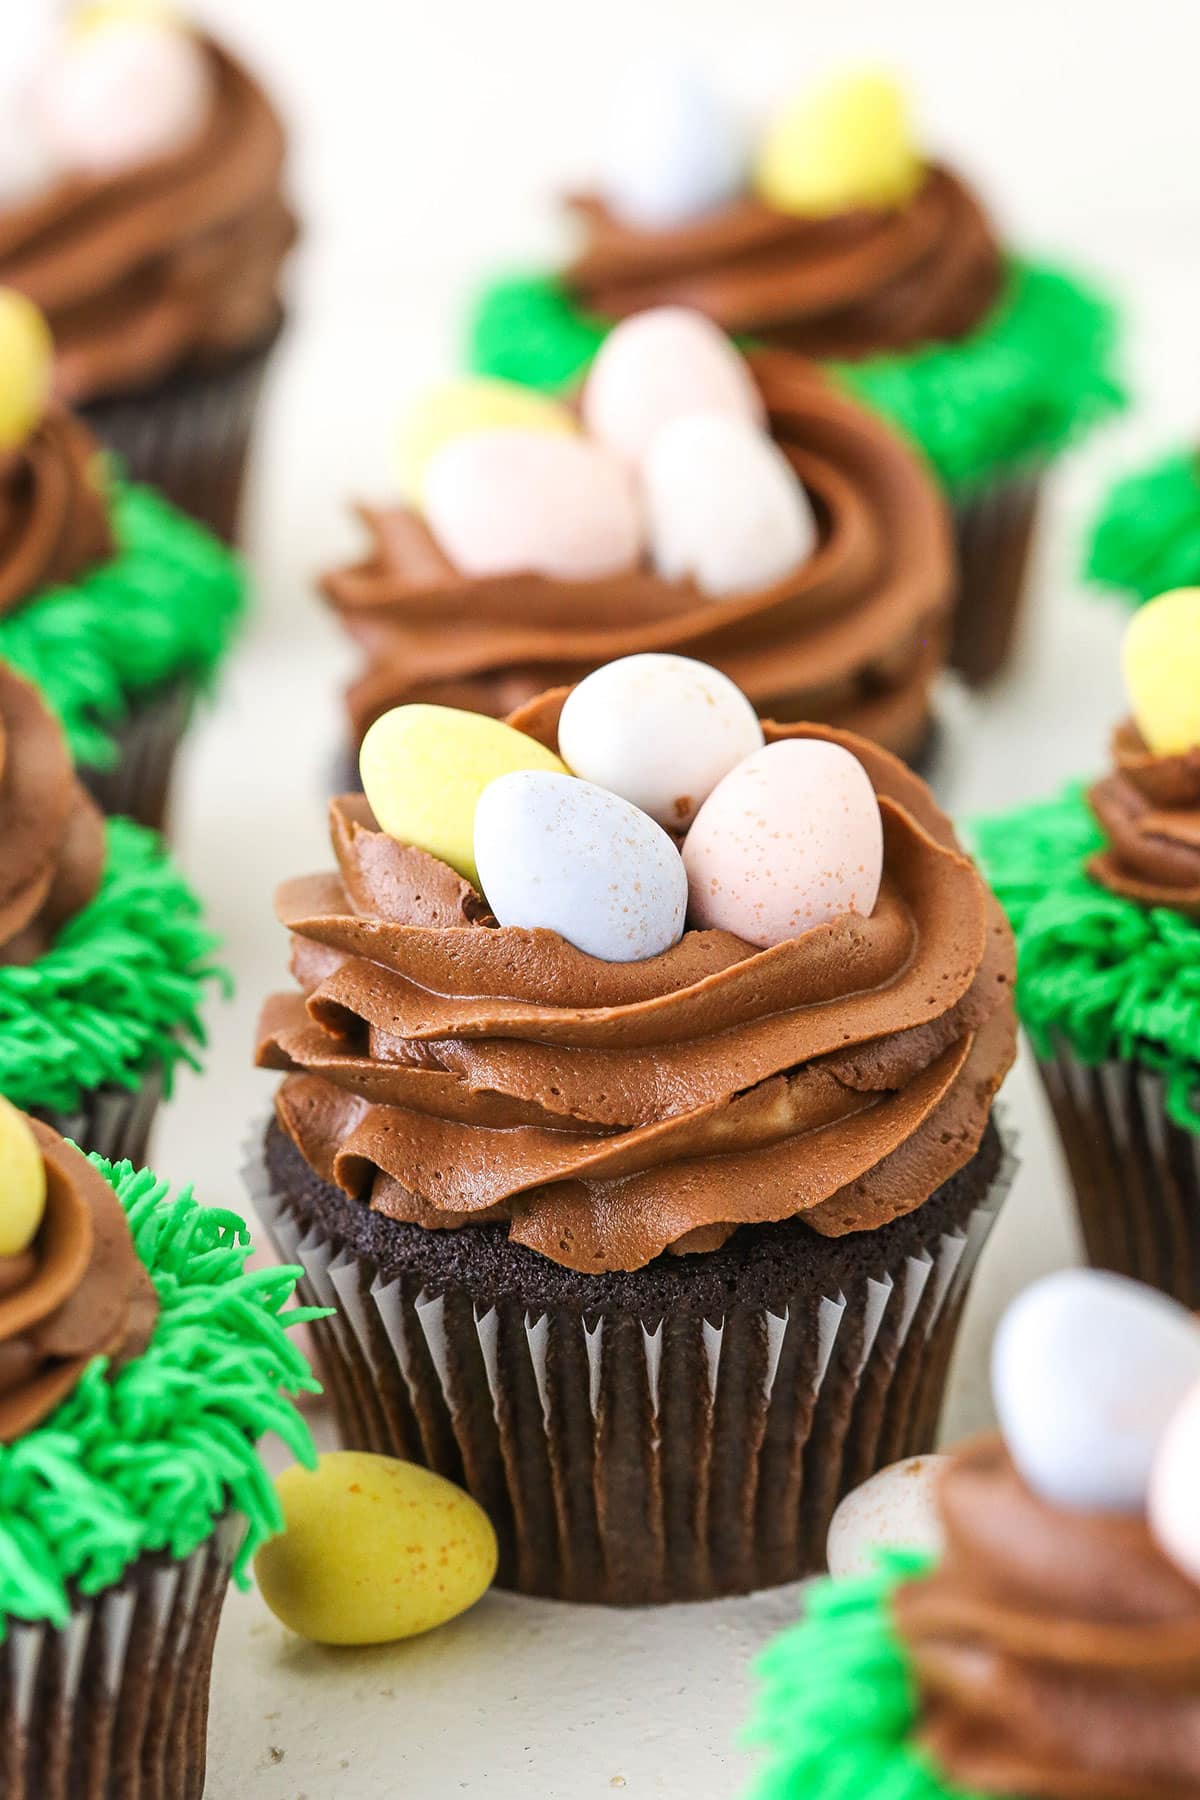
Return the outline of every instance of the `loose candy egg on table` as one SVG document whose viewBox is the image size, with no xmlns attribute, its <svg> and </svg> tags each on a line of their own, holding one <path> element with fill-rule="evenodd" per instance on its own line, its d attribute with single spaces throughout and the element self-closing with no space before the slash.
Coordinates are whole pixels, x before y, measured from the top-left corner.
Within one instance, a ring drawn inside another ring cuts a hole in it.
<svg viewBox="0 0 1200 1800">
<path fill-rule="evenodd" d="M 1141 607 L 1130 620 L 1125 632 L 1122 657 L 1124 679 L 1136 725 L 1151 752 L 1162 755 L 1178 754 L 1200 746 L 1200 587 L 1167 592 Z"/>
<path fill-rule="evenodd" d="M 684 307 L 667 306 L 644 311 L 623 321 L 610 333 L 597 354 L 582 391 L 581 410 L 586 431 L 633 465 L 641 462 L 657 433 L 679 416 L 700 410 L 722 412 L 762 425 L 766 419 L 763 403 L 745 360 L 718 327 L 702 315 Z"/>
<path fill-rule="evenodd" d="M 1168 1423 L 1155 1454 L 1149 1481 L 1148 1514 L 1151 1530 L 1166 1555 L 1195 1582 L 1200 1583 L 1200 1384 L 1191 1388 Z"/>
<path fill-rule="evenodd" d="M 46 1199 L 46 1178 L 44 1161 L 35 1137 L 25 1117 L 6 1100 L 0 1098 L 0 1256 L 18 1255 L 31 1244 L 42 1222 Z"/>
<path fill-rule="evenodd" d="M 922 178 L 922 162 L 915 145 L 906 96 L 896 81 L 884 72 L 866 71 L 843 75 L 788 107 L 770 126 L 761 142 L 754 172 L 754 188 L 768 205 L 787 214 L 823 216 L 865 208 L 900 207 L 914 194 Z"/>
<path fill-rule="evenodd" d="M 20 448 L 44 416 L 52 388 L 54 352 L 50 330 L 41 312 L 27 297 L 13 289 L 0 287 L 0 451 Z"/>
<path fill-rule="evenodd" d="M 1137 1513 L 1145 1506 L 1153 1461 L 1169 1421 L 1200 1377 L 1200 1326 L 1182 1306 L 1156 1291 L 1113 1273 L 1083 1269 L 1064 1271 L 1037 1282 L 1014 1301 L 1003 1318 L 993 1345 L 992 1384 L 997 1414 L 1011 1457 L 1029 1487 L 1046 1500 L 1063 1508 Z"/>
<path fill-rule="evenodd" d="M 650 550 L 657 570 L 669 580 L 692 578 L 704 593 L 719 596 L 763 587 L 782 580 L 806 562 L 818 544 L 817 524 L 806 492 L 783 452 L 754 423 L 726 413 L 696 412 L 679 417 L 657 433 L 643 463 Z"/>
<path fill-rule="evenodd" d="M 504 427 L 572 436 L 579 433 L 579 423 L 568 408 L 548 395 L 512 382 L 491 378 L 463 377 L 429 389 L 407 413 L 398 441 L 398 462 L 401 485 L 406 498 L 415 503 L 422 501 L 428 467 L 439 451 L 459 438 Z"/>
<path fill-rule="evenodd" d="M 438 706 L 415 704 L 395 708 L 375 721 L 366 734 L 360 753 L 360 773 L 366 797 L 382 830 L 399 841 L 416 846 L 450 865 L 469 881 L 478 885 L 474 848 L 475 814 L 480 795 L 496 778 L 515 770 L 566 771 L 560 758 L 532 738 L 484 715 Z"/>
<path fill-rule="evenodd" d="M 558 732 L 559 752 L 573 773 L 624 798 L 669 830 L 683 830 L 717 783 L 764 742 L 761 727 L 751 704 L 727 676 L 697 660 L 671 654 L 647 653 L 619 659 L 595 671 L 572 690 L 563 707 Z"/>
<path fill-rule="evenodd" d="M 936 1555 L 942 1550 L 943 1537 L 936 1501 L 937 1483 L 950 1458 L 942 1455 L 921 1455 L 907 1458 L 879 1471 L 843 1499 L 833 1515 L 827 1542 L 827 1556 L 830 1573 L 838 1578 L 868 1574 L 875 1567 L 880 1551 L 909 1549 Z"/>
<path fill-rule="evenodd" d="M 502 777 L 482 793 L 476 815 L 475 854 L 483 892 L 501 925 L 553 930 L 585 953 L 610 962 L 640 961 L 668 950 L 683 934 L 687 903 L 687 883 L 678 850 L 656 821 L 610 791 L 571 776 L 527 770 Z"/>
<path fill-rule="evenodd" d="M 203 133 L 213 104 L 213 76 L 201 41 L 166 17 L 119 13 L 86 29 L 66 33 L 38 80 L 36 98 L 42 130 L 54 154 L 73 170 L 105 178 L 177 151 Z"/>
<path fill-rule="evenodd" d="M 689 882 L 689 922 L 696 927 L 724 929 L 761 948 L 767 948 L 853 911 L 868 917 L 874 909 L 882 876 L 883 834 L 878 802 L 862 764 L 842 746 L 819 739 L 789 739 L 770 744 L 745 760 L 720 782 L 702 806 L 683 845 L 683 859 Z"/>
<path fill-rule="evenodd" d="M 662 56 L 640 60 L 628 69 L 615 90 L 598 173 L 601 194 L 612 213 L 636 227 L 651 230 L 682 224 L 715 209 L 734 198 L 745 186 L 748 164 L 747 137 L 698 71 L 679 59 Z"/>
<path fill-rule="evenodd" d="M 268 1542 L 255 1557 L 255 1574 L 265 1603 L 284 1625 L 301 1636 L 328 1645 L 362 1645 L 391 1642 L 431 1630 L 465 1611 L 483 1595 L 497 1571 L 497 1546 L 494 1530 L 480 1506 L 451 1482 L 419 1466 L 377 1454 L 341 1451 L 322 1455 L 314 1471 L 293 1465 L 275 1483 L 285 1522 L 284 1533 Z"/>
<path fill-rule="evenodd" d="M 426 521 L 440 548 L 458 569 L 472 578 L 529 573 L 565 580 L 590 580 L 627 570 L 638 562 L 645 542 L 640 500 L 627 470 L 603 445 L 538 430 L 500 428 L 455 439 L 435 454 L 426 471 L 424 495 Z"/>
</svg>

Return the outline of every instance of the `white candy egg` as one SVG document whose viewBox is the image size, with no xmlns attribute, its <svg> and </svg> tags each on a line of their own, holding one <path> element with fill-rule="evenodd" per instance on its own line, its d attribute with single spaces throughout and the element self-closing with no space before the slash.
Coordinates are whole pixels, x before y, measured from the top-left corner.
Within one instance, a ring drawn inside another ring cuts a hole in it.
<svg viewBox="0 0 1200 1800">
<path fill-rule="evenodd" d="M 1149 1484 L 1148 1511 L 1150 1527 L 1164 1553 L 1195 1582 L 1200 1583 L 1200 1384 L 1190 1390 L 1168 1423 L 1154 1459 Z"/>
<path fill-rule="evenodd" d="M 919 1455 L 885 1467 L 845 1497 L 833 1515 L 827 1541 L 827 1555 L 830 1573 L 837 1578 L 869 1574 L 875 1568 L 880 1551 L 909 1549 L 936 1555 L 942 1550 L 943 1536 L 936 1503 L 937 1483 L 950 1458 L 942 1455 Z"/>
<path fill-rule="evenodd" d="M 682 224 L 715 209 L 734 198 L 746 185 L 749 157 L 746 137 L 700 74 L 687 63 L 664 56 L 644 59 L 631 66 L 615 90 L 602 152 L 599 177 L 600 191 L 613 214 L 640 229 L 655 230 Z"/>
<path fill-rule="evenodd" d="M 204 48 L 194 35 L 170 21 L 135 17 L 119 18 L 87 30 L 65 35 L 40 78 L 37 91 L 38 108 L 47 143 L 64 164 L 92 176 L 110 176 L 175 151 L 203 132 L 213 101 L 213 76 Z"/>
<path fill-rule="evenodd" d="M 595 358 L 582 392 L 581 409 L 586 431 L 632 464 L 640 463 L 656 435 L 674 419 L 697 411 L 722 412 L 762 425 L 766 412 L 746 361 L 721 330 L 701 314 L 683 307 L 663 306 L 628 317 L 610 333 Z"/>
<path fill-rule="evenodd" d="M 42 135 L 29 91 L 23 87 L 15 89 L 0 85 L 0 206 L 15 206 L 51 185 L 59 171 L 55 157 Z"/>
</svg>

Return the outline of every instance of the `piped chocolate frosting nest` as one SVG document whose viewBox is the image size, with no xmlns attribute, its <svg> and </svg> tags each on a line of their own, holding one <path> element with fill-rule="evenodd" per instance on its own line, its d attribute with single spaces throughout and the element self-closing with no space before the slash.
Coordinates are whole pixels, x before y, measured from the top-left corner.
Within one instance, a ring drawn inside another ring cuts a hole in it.
<svg viewBox="0 0 1200 1800">
<path fill-rule="evenodd" d="M 51 408 L 22 447 L 0 455 L 0 615 L 110 559 L 114 552 L 102 453 L 88 429 L 61 407 Z"/>
<path fill-rule="evenodd" d="M 1090 788 L 1087 800 L 1108 841 L 1088 862 L 1088 874 L 1111 892 L 1142 905 L 1167 907 L 1200 921 L 1200 747 L 1175 755 L 1157 755 L 1149 750 L 1136 726 L 1127 720 L 1113 736 L 1113 771 Z"/>
</svg>

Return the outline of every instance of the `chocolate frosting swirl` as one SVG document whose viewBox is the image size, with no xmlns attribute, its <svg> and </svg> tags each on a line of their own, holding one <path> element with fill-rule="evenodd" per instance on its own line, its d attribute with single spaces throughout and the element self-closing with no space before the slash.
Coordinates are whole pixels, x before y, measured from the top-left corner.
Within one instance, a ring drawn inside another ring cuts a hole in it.
<svg viewBox="0 0 1200 1800">
<path fill-rule="evenodd" d="M 114 551 L 103 462 L 99 446 L 86 428 L 61 407 L 52 406 L 25 444 L 0 459 L 0 615 L 59 584 L 68 583 L 110 557 Z"/>
<path fill-rule="evenodd" d="M 914 752 L 925 732 L 931 683 L 942 663 L 953 570 L 950 537 L 942 500 L 912 452 L 885 426 L 800 359 L 765 351 L 749 358 L 768 409 L 770 426 L 812 499 L 821 535 L 814 556 L 791 575 L 767 588 L 714 601 L 689 581 L 667 581 L 646 568 L 586 583 L 532 576 L 467 578 L 450 565 L 419 516 L 408 509 L 363 514 L 373 541 L 368 559 L 325 577 L 322 591 L 367 655 L 366 670 L 348 694 L 353 727 L 359 741 L 375 718 L 394 705 L 421 700 L 502 715 L 552 684 L 573 683 L 604 662 L 641 651 L 671 651 L 709 662 L 729 675 L 764 715 L 782 719 L 814 718 L 854 729 L 905 755 Z"/>
<path fill-rule="evenodd" d="M 1000 295 L 1003 261 L 992 227 L 976 198 L 951 171 L 933 164 L 913 198 L 901 208 L 862 210 L 826 217 L 805 217 L 778 212 L 752 197 L 743 197 L 709 215 L 669 230 L 646 231 L 619 221 L 595 195 L 578 196 L 567 202 L 585 230 L 585 249 L 566 271 L 566 285 L 583 307 L 603 318 L 619 318 L 660 304 L 681 304 L 702 311 L 732 334 L 745 333 L 814 358 L 851 360 L 965 337 L 980 323 Z"/>
<path fill-rule="evenodd" d="M 285 146 L 282 125 L 263 92 L 236 61 L 209 40 L 203 41 L 213 72 L 214 100 L 202 135 L 178 151 L 110 177 L 70 176 L 0 213 L 0 282 L 27 292 L 49 318 L 57 347 L 57 388 L 63 399 L 83 403 L 153 385 L 180 368 L 222 360 L 262 340 L 279 318 L 278 278 L 296 229 L 280 188 Z"/>
<path fill-rule="evenodd" d="M 1132 720 L 1116 728 L 1112 743 L 1115 769 L 1088 791 L 1088 802 L 1108 841 L 1106 847 L 1088 860 L 1088 874 L 1109 891 L 1148 907 L 1163 906 L 1200 920 L 1200 746 L 1177 755 L 1157 755 L 1150 751 Z"/>
<path fill-rule="evenodd" d="M 861 740 L 817 726 L 766 726 L 767 737 L 831 737 L 860 757 L 879 795 L 886 841 L 883 887 L 871 918 L 851 914 L 764 952 L 723 931 L 689 930 L 673 950 L 639 963 L 606 963 L 583 954 L 553 932 L 497 927 L 478 894 L 445 865 L 380 833 L 362 797 L 332 803 L 332 835 L 339 871 L 284 884 L 276 911 L 293 934 L 292 969 L 302 993 L 273 996 L 261 1017 L 259 1064 L 288 1071 L 277 1098 L 278 1120 L 316 1172 L 388 1216 L 438 1229 L 506 1219 L 512 1237 L 566 1267 L 592 1272 L 639 1268 L 662 1252 L 714 1249 L 739 1226 L 797 1216 L 828 1236 L 876 1227 L 917 1207 L 974 1154 L 1014 1048 L 1012 939 L 1003 916 L 923 785 L 894 759 Z M 553 746 L 565 689 L 534 702 L 511 722 Z"/>
<path fill-rule="evenodd" d="M 88 1363 L 99 1354 L 123 1363 L 148 1345 L 158 1314 L 158 1299 L 148 1273 L 137 1256 L 123 1209 L 112 1187 L 75 1147 L 44 1123 L 28 1119 L 41 1150 L 47 1183 L 46 1211 L 32 1246 L 21 1254 L 0 1256 L 0 1443 L 10 1443 L 41 1421 L 71 1392 Z"/>
<path fill-rule="evenodd" d="M 959 1453 L 943 1477 L 940 1499 L 947 1544 L 944 1559 L 932 1577 L 900 1587 L 893 1599 L 895 1623 L 912 1656 L 921 1693 L 921 1739 L 939 1769 L 973 1793 L 1025 1796 L 1027 1800 L 1191 1800 L 1200 1790 L 1200 1590 L 1162 1555 L 1141 1517 L 1057 1510 L 1027 1488 L 998 1438 L 987 1438 Z"/>
<path fill-rule="evenodd" d="M 34 688 L 0 663 L 0 964 L 32 963 L 48 948 L 58 930 L 94 896 L 100 882 L 106 852 L 102 815 L 76 778 L 62 731 Z"/>
</svg>

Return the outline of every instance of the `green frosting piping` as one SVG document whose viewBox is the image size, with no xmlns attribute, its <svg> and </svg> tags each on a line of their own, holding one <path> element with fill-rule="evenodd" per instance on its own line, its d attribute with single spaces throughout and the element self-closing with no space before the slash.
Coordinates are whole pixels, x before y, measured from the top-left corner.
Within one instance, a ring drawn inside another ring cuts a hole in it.
<svg viewBox="0 0 1200 1800">
<path fill-rule="evenodd" d="M 109 1083 L 135 1090 L 149 1069 L 161 1067 L 168 1090 L 177 1063 L 199 1066 L 191 1046 L 206 1042 L 199 1007 L 206 982 L 225 979 L 210 957 L 217 941 L 203 926 L 201 905 L 152 831 L 119 817 L 106 822 L 107 855 L 100 888 L 90 903 L 63 927 L 46 953 L 30 965 L 0 965 L 0 1092 L 22 1109 L 47 1108 L 70 1113 L 84 1094 Z"/>
<path fill-rule="evenodd" d="M 979 329 L 961 342 L 831 366 L 860 399 L 905 431 L 920 446 L 951 493 L 964 494 L 990 480 L 1046 461 L 1126 402 L 1114 365 L 1119 332 L 1116 311 L 1102 295 L 1060 270 L 1025 262 L 1013 262 L 1002 299 Z M 580 315 L 557 278 L 542 275 L 506 277 L 485 289 L 474 304 L 469 324 L 468 361 L 473 371 L 553 391 L 577 381 L 606 334 L 603 322 Z"/>
<path fill-rule="evenodd" d="M 275 1432 L 306 1467 L 317 1462 L 310 1432 L 287 1395 L 321 1391 L 302 1354 L 286 1339 L 286 1328 L 324 1314 L 306 1307 L 284 1312 L 301 1271 L 291 1266 L 248 1271 L 249 1231 L 237 1213 L 199 1206 L 189 1187 L 173 1198 L 156 1174 L 89 1158 L 113 1187 L 126 1212 L 138 1255 L 151 1275 L 161 1308 L 148 1349 L 113 1375 L 102 1356 L 89 1364 L 76 1388 L 46 1421 L 10 1445 L 0 1447 L 0 1641 L 11 1619 L 65 1626 L 71 1611 L 71 1588 L 88 1597 L 109 1589 L 140 1556 L 158 1551 L 182 1560 L 206 1541 L 226 1514 L 242 1514 L 246 1528 L 234 1568 L 241 1585 L 256 1548 L 284 1526 L 279 1503 L 255 1445 L 265 1434 Z"/>
<path fill-rule="evenodd" d="M 98 768 L 112 767 L 119 753 L 113 735 L 139 696 L 180 677 L 203 685 L 228 646 L 244 610 L 247 589 L 239 561 L 223 544 L 152 490 L 118 481 L 113 486 L 113 525 L 119 553 L 72 584 L 46 592 L 0 618 L 0 657 L 36 683 L 61 720 L 77 764 Z"/>
<path fill-rule="evenodd" d="M 1096 584 L 1119 591 L 1132 601 L 1141 603 L 1169 590 L 1200 584 L 1200 459 L 1194 449 L 1168 455 L 1144 470 L 1115 483 L 1092 530 L 1086 569 L 1087 577 Z"/>
<path fill-rule="evenodd" d="M 1168 1114 L 1183 1130 L 1200 1131 L 1200 926 L 1168 908 L 1146 908 L 1106 890 L 1086 876 L 1085 861 L 1105 841 L 1077 784 L 1059 798 L 976 823 L 975 831 L 981 862 L 1013 926 L 1018 950 L 1017 1006 L 1039 1056 L 1053 1059 L 1057 1041 L 1064 1038 L 1086 1066 L 1113 1058 L 1136 1062 L 1162 1073 Z"/>
</svg>

